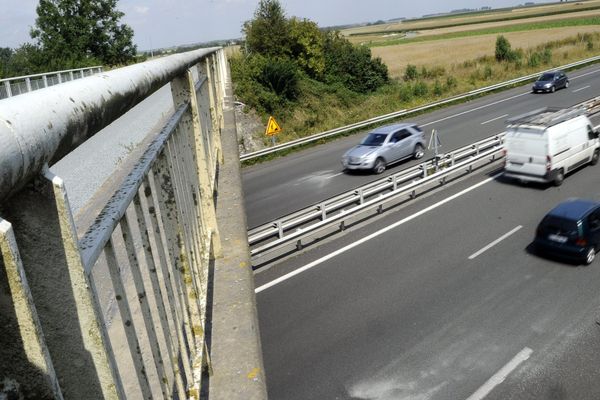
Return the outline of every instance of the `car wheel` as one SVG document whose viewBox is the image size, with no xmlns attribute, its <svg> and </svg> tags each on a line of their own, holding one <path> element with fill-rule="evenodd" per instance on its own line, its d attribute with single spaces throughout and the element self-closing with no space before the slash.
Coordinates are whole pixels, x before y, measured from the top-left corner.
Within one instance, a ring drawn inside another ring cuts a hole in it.
<svg viewBox="0 0 600 400">
<path fill-rule="evenodd" d="M 592 247 L 590 247 L 587 251 L 586 253 L 585 262 L 586 265 L 589 265 L 594 261 L 595 257 L 595 249 Z"/>
<path fill-rule="evenodd" d="M 557 172 L 555 177 L 554 180 L 554 184 L 555 186 L 559 186 L 563 183 L 564 179 L 564 173 L 562 169 Z"/>
<path fill-rule="evenodd" d="M 565 88 L 568 88 L 569 87 L 569 83 L 568 79 L 565 83 Z"/>
<path fill-rule="evenodd" d="M 591 157 L 590 164 L 592 165 L 596 165 L 598 162 L 600 157 L 600 153 L 597 149 L 593 154 L 592 159 Z"/>
<path fill-rule="evenodd" d="M 418 144 L 417 144 L 414 149 L 413 154 L 414 159 L 419 159 L 423 157 L 424 155 L 424 149 L 422 145 Z"/>
<path fill-rule="evenodd" d="M 381 158 L 377 158 L 374 165 L 373 170 L 375 174 L 380 174 L 384 172 L 386 168 L 386 164 L 384 160 Z"/>
<path fill-rule="evenodd" d="M 553 93 L 554 93 L 556 89 L 555 90 L 555 86 L 553 86 L 550 88 L 550 92 Z"/>
</svg>

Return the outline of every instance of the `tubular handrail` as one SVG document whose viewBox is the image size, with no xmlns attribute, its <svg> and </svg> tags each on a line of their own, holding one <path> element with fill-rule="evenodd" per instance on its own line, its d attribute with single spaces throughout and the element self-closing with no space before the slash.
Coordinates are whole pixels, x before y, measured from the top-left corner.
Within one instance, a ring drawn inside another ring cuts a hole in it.
<svg viewBox="0 0 600 400">
<path fill-rule="evenodd" d="M 62 74 L 73 72 L 87 71 L 89 70 L 93 71 L 94 70 L 99 70 L 99 72 L 102 72 L 104 66 L 91 66 L 93 67 L 88 67 L 71 69 L 56 71 L 20 76 L 0 79 L 0 83 L 11 81 L 24 80 L 29 78 L 33 78 L 47 76 Z"/>
<path fill-rule="evenodd" d="M 298 146 L 314 142 L 318 140 L 349 132 L 356 129 L 387 121 L 423 111 L 481 94 L 530 80 L 549 70 L 546 70 L 489 86 L 477 89 L 436 102 L 408 110 L 406 109 L 375 117 L 359 122 L 312 135 L 253 152 L 240 155 L 240 161 L 248 161 L 260 157 Z M 590 58 L 565 65 L 552 69 L 568 69 L 595 62 L 600 61 L 600 56 Z"/>
<path fill-rule="evenodd" d="M 179 54 L 126 67 L 65 83 L 59 87 L 51 87 L 41 92 L 34 91 L 0 101 L 0 201 L 6 198 L 33 177 L 39 174 L 46 163 L 51 165 L 143 100 L 152 93 L 186 71 L 202 57 L 217 51 L 217 47 Z M 22 111 L 36 109 L 35 113 Z"/>
</svg>

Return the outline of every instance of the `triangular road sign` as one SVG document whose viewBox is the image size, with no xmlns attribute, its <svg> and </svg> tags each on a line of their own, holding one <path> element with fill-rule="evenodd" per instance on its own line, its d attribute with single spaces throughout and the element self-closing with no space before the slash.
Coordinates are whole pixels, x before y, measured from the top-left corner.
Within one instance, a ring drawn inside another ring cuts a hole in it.
<svg viewBox="0 0 600 400">
<path fill-rule="evenodd" d="M 266 130 L 265 135 L 270 136 L 275 135 L 283 130 L 281 128 L 279 125 L 276 121 L 271 115 L 268 121 Z"/>
</svg>

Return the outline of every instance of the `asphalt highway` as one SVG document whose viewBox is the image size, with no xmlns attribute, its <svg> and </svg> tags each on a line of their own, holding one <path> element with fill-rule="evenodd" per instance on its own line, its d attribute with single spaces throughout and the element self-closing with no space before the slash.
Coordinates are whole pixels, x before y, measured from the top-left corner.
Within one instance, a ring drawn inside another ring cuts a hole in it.
<svg viewBox="0 0 600 400">
<path fill-rule="evenodd" d="M 295 211 L 376 179 L 380 177 L 370 174 L 347 174 L 343 172 L 340 160 L 344 152 L 361 141 L 366 133 L 362 132 L 292 154 L 289 156 L 243 169 L 243 178 L 245 201 L 249 229 Z M 437 130 L 442 143 L 441 151 L 448 151 L 504 131 L 506 119 L 546 106 L 568 107 L 596 96 L 600 95 L 600 66 L 594 65 L 587 68 L 569 73 L 570 87 L 551 94 L 533 94 L 529 84 L 500 93 L 476 99 L 468 102 L 406 119 L 420 125 L 426 133 L 427 141 L 433 128 Z M 413 160 L 392 166 L 385 174 L 400 170 L 417 162 Z M 426 157 L 432 157 L 432 151 L 428 151 Z"/>
<path fill-rule="evenodd" d="M 511 184 L 495 178 L 494 172 L 478 173 L 383 216 L 377 220 L 268 269 L 258 271 L 255 276 L 261 335 L 270 398 L 295 400 L 316 399 L 378 400 L 415 399 L 441 400 L 452 399 L 600 399 L 600 325 L 600 259 L 587 267 L 540 257 L 529 250 L 537 224 L 548 210 L 567 198 L 580 197 L 600 201 L 600 166 L 588 166 L 568 176 L 562 187 Z M 270 287 L 269 283 L 282 276 L 284 280 Z M 288 275 L 299 268 L 306 269 L 297 275 Z"/>
</svg>

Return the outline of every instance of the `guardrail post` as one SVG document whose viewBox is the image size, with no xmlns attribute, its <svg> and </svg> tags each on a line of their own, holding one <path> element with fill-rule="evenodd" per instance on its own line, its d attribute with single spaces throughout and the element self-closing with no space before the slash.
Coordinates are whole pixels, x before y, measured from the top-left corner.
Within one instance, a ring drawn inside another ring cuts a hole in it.
<svg viewBox="0 0 600 400">
<path fill-rule="evenodd" d="M 25 80 L 27 92 L 31 92 L 32 90 L 31 82 L 30 78 L 26 77 L 28 78 L 25 78 Z"/>
<path fill-rule="evenodd" d="M 318 206 L 321 212 L 321 220 L 325 221 L 327 217 L 326 214 L 326 207 L 324 203 L 322 203 Z"/>
<path fill-rule="evenodd" d="M 59 384 L 43 334 L 39 319 L 23 267 L 11 224 L 0 217 L 0 335 L 3 339 L 3 346 L 0 346 L 0 359 L 11 361 L 0 363 L 0 380 L 5 384 L 13 382 L 18 383 L 20 394 L 27 398 L 46 398 L 63 399 Z M 10 329 L 18 325 L 21 329 Z M 23 366 L 31 366 L 24 370 Z M 0 391 L 0 395 L 6 394 Z"/>
<path fill-rule="evenodd" d="M 72 215 L 62 180 L 47 171 L 36 180 L 36 185 L 30 185 L 6 202 L 7 217 L 12 222 L 23 262 L 23 266 L 31 288 L 32 297 L 38 309 L 43 308 L 44 312 L 39 314 L 40 321 L 59 382 L 65 398 L 123 399 L 124 395 L 111 346 L 106 334 L 94 288 L 88 278 L 82 262 Z"/>
<path fill-rule="evenodd" d="M 12 92 L 11 88 L 10 81 L 5 81 L 4 84 L 7 95 L 7 97 L 12 97 Z"/>
<path fill-rule="evenodd" d="M 284 235 L 282 222 L 280 220 L 276 222 L 276 224 L 278 232 L 278 236 L 280 239 L 283 238 L 283 234 Z"/>
<path fill-rule="evenodd" d="M 42 77 L 43 84 L 45 89 L 46 88 L 48 87 L 48 82 L 47 77 L 48 76 L 44 75 Z"/>
<path fill-rule="evenodd" d="M 62 79 L 61 73 L 57 73 L 56 76 L 57 74 L 57 79 L 59 84 L 63 82 Z"/>
<path fill-rule="evenodd" d="M 80 77 L 83 78 L 85 77 L 85 71 L 87 70 L 83 69 L 80 71 Z"/>
</svg>

